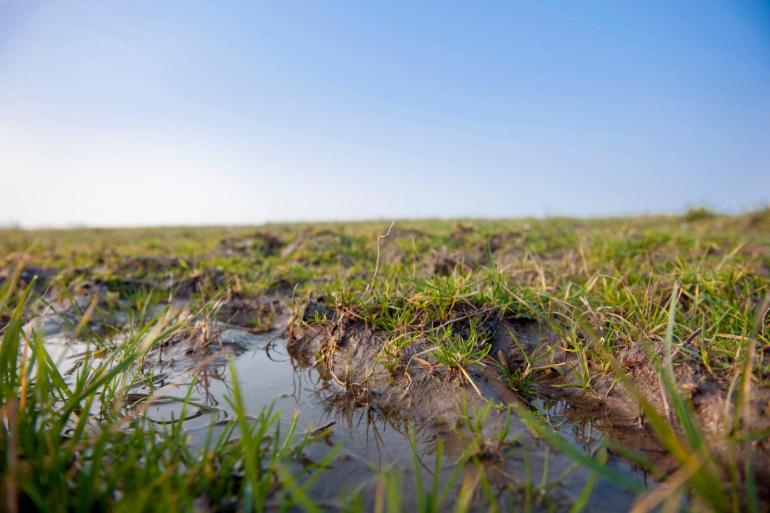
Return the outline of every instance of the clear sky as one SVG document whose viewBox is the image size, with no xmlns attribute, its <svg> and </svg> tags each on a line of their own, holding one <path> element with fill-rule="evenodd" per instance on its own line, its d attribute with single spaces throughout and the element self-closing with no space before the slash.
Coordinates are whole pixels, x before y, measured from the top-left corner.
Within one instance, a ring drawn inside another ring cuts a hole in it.
<svg viewBox="0 0 770 513">
<path fill-rule="evenodd" d="M 25 226 L 253 223 L 269 220 L 481 216 L 597 215 L 679 211 L 702 202 L 730 212 L 759 207 L 770 201 L 770 4 L 765 1 L 683 1 L 329 2 L 66 1 L 0 0 L 0 223 L 18 222 Z"/>
</svg>

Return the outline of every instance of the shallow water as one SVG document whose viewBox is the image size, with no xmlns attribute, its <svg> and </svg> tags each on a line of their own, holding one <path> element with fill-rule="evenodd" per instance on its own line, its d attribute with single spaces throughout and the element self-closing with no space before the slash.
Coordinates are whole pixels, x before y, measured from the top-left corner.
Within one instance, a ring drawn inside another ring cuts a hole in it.
<svg viewBox="0 0 770 513">
<path fill-rule="evenodd" d="M 330 474 L 338 490 L 341 485 L 354 486 L 358 478 L 340 481 L 340 477 L 368 475 L 370 466 L 381 468 L 392 465 L 409 466 L 411 456 L 405 425 L 400 425 L 391 419 L 381 417 L 366 408 L 354 408 L 337 399 L 341 391 L 322 381 L 314 368 L 296 368 L 286 351 L 284 341 L 271 333 L 255 335 L 239 330 L 230 329 L 222 333 L 221 338 L 227 343 L 237 343 L 245 350 L 234 356 L 233 362 L 247 414 L 255 416 L 264 408 L 273 405 L 281 414 L 281 424 L 287 426 L 295 412 L 299 414 L 297 428 L 299 433 L 310 432 L 328 425 L 331 431 L 328 444 L 318 443 L 309 445 L 305 454 L 311 459 L 321 459 L 333 445 L 342 445 L 341 454 L 334 463 L 338 471 L 323 474 L 318 489 L 324 491 L 323 478 Z M 189 371 L 188 377 L 195 375 L 197 379 L 191 400 L 220 409 L 185 422 L 193 445 L 202 444 L 212 422 L 229 418 L 233 415 L 223 398 L 230 392 L 230 381 L 223 358 L 218 358 L 205 368 Z M 156 394 L 180 396 L 187 392 L 192 379 L 173 380 L 157 390 Z M 148 411 L 150 417 L 168 419 L 178 405 L 152 405 Z M 420 447 L 425 445 L 419 436 Z"/>
<path fill-rule="evenodd" d="M 329 426 L 331 434 L 325 442 L 316 442 L 306 447 L 305 454 L 310 460 L 320 460 L 334 445 L 342 446 L 331 468 L 324 472 L 313 488 L 314 498 L 323 504 L 337 505 L 337 499 L 349 492 L 372 486 L 379 470 L 396 469 L 404 473 L 404 483 L 411 483 L 413 469 L 412 454 L 407 435 L 407 421 L 381 415 L 370 407 L 351 404 L 340 387 L 323 380 L 313 367 L 302 367 L 287 354 L 285 342 L 277 332 L 254 334 L 240 329 L 226 328 L 219 333 L 219 343 L 210 344 L 204 351 L 190 351 L 188 344 L 180 343 L 164 348 L 148 360 L 155 378 L 152 386 L 142 385 L 133 390 L 138 396 L 151 393 L 164 399 L 152 402 L 147 408 L 148 417 L 159 424 L 173 422 L 181 416 L 181 402 L 193 386 L 184 422 L 192 446 L 202 447 L 211 428 L 216 433 L 233 414 L 225 398 L 230 393 L 231 381 L 227 367 L 228 358 L 232 359 L 248 415 L 256 416 L 263 408 L 273 405 L 280 412 L 282 425 L 287 426 L 295 412 L 299 413 L 298 434 Z M 523 445 L 511 453 L 492 485 L 505 486 L 508 481 L 548 482 L 571 468 L 571 472 L 548 492 L 554 495 L 554 504 L 567 505 L 574 501 L 590 474 L 565 457 L 547 450 L 543 444 L 523 436 Z M 547 415 L 563 436 L 590 452 L 598 446 L 605 433 L 589 420 L 573 418 L 567 403 L 541 401 L 536 405 L 538 410 Z M 448 475 L 454 467 L 454 459 L 462 450 L 463 442 L 457 433 L 437 432 L 435 426 L 417 424 L 417 446 L 426 469 L 432 468 L 436 437 L 440 436 L 446 447 L 443 474 Z M 74 369 L 88 347 L 48 329 L 46 336 L 48 350 L 65 374 Z M 626 510 L 633 499 L 632 495 L 600 479 L 587 511 L 609 511 Z M 644 475 L 620 458 L 612 458 L 610 464 L 624 473 L 644 480 Z M 420 473 L 429 478 L 428 470 L 419 469 Z M 404 508 L 411 500 L 407 492 Z M 513 503 L 507 510 L 518 510 Z"/>
<path fill-rule="evenodd" d="M 282 432 L 289 425 L 294 414 L 298 414 L 297 433 L 302 434 L 324 428 L 330 429 L 330 437 L 306 447 L 305 456 L 312 460 L 320 460 L 335 446 L 341 446 L 333 468 L 323 473 L 314 487 L 314 494 L 317 500 L 334 502 L 339 497 L 374 482 L 374 470 L 397 468 L 410 472 L 412 456 L 405 422 L 381 416 L 371 409 L 353 406 L 345 400 L 342 390 L 323 381 L 314 368 L 300 368 L 287 354 L 284 340 L 275 333 L 253 334 L 247 331 L 229 328 L 219 334 L 220 344 L 212 344 L 210 351 L 189 354 L 183 344 L 160 351 L 150 363 L 155 377 L 153 386 L 141 385 L 131 390 L 135 398 L 150 394 L 163 399 L 154 400 L 145 408 L 148 418 L 162 425 L 178 420 L 182 413 L 182 402 L 193 386 L 183 422 L 192 447 L 202 447 L 212 429 L 215 438 L 234 415 L 225 398 L 231 394 L 231 382 L 227 362 L 231 358 L 237 376 L 247 415 L 256 417 L 263 409 L 271 406 L 279 413 Z M 67 381 L 72 383 L 82 358 L 91 348 L 83 342 L 71 339 L 65 331 L 57 332 L 58 321 L 52 321 L 43 328 L 47 350 Z M 433 465 L 431 437 L 417 428 L 417 445 L 428 466 Z"/>
</svg>

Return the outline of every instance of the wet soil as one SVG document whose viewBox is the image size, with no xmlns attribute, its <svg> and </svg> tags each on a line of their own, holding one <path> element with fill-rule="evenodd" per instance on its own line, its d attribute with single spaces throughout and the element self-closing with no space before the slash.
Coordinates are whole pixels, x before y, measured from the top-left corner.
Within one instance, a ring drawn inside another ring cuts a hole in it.
<svg viewBox="0 0 770 513">
<path fill-rule="evenodd" d="M 227 361 L 232 358 L 249 416 L 258 414 L 262 408 L 272 405 L 281 412 L 281 423 L 287 426 L 294 411 L 299 413 L 299 432 L 331 431 L 328 437 L 305 448 L 304 459 L 318 461 L 337 445 L 343 447 L 331 466 L 311 489 L 315 499 L 332 510 L 341 506 L 340 498 L 360 490 L 369 504 L 381 472 L 395 469 L 404 475 L 404 483 L 411 483 L 413 472 L 419 472 L 426 480 L 431 478 L 437 439 L 445 446 L 440 479 L 447 479 L 472 436 L 462 419 L 464 410 L 474 415 L 489 399 L 506 403 L 521 400 L 491 372 L 473 371 L 484 399 L 455 376 L 439 368 L 421 364 L 409 365 L 409 381 L 393 381 L 391 372 L 376 359 L 378 334 L 351 325 L 337 338 L 332 352 L 322 347 L 328 334 L 312 329 L 285 335 L 286 315 L 278 315 L 274 329 L 260 334 L 221 321 L 215 324 L 204 346 L 187 340 L 170 341 L 153 352 L 144 365 L 153 370 L 153 382 L 139 384 L 127 398 L 127 408 L 145 407 L 149 419 L 160 424 L 180 421 L 182 401 L 193 385 L 190 402 L 183 420 L 193 446 L 202 446 L 211 428 L 215 435 L 234 418 L 225 398 L 231 389 L 231 377 L 227 371 Z M 562 455 L 551 453 L 513 415 L 509 436 L 481 459 L 486 462 L 491 485 L 501 497 L 522 493 L 545 473 L 545 483 L 553 482 L 534 503 L 537 510 L 562 510 L 574 501 L 590 475 Z M 49 351 L 67 379 L 74 380 L 74 373 L 88 351 L 97 350 L 72 336 L 70 319 L 61 310 L 33 321 L 37 330 L 45 336 Z M 600 445 L 604 432 L 593 419 L 577 416 L 570 402 L 547 399 L 535 404 L 564 436 L 591 452 Z M 601 482 L 595 495 L 603 498 L 590 506 L 588 511 L 613 511 L 629 509 L 634 495 Z M 504 426 L 502 413 L 494 408 L 485 419 L 482 431 L 485 439 L 491 439 Z M 609 464 L 643 482 L 645 474 L 620 458 L 611 456 Z M 421 466 L 415 470 L 407 432 L 410 422 L 415 428 Z M 120 344 L 123 338 L 119 330 L 104 339 L 107 344 Z M 407 486 L 403 507 L 415 507 L 414 496 Z M 483 510 L 483 498 L 479 496 L 474 509 Z"/>
<path fill-rule="evenodd" d="M 596 408 L 595 404 L 544 386 L 538 387 L 538 397 L 525 399 L 516 394 L 500 378 L 498 371 L 489 365 L 474 367 L 469 371 L 481 395 L 457 373 L 443 366 L 432 365 L 421 353 L 418 347 L 408 347 L 402 351 L 401 358 L 405 365 L 394 373 L 382 357 L 383 335 L 357 322 L 341 322 L 338 318 L 335 324 L 321 328 L 311 327 L 292 332 L 288 341 L 288 352 L 304 365 L 315 367 L 322 378 L 346 391 L 346 398 L 358 408 L 370 409 L 385 415 L 415 422 L 443 439 L 467 440 L 470 435 L 464 420 L 468 411 L 472 417 L 489 401 L 502 405 L 526 405 L 547 416 L 551 425 L 565 437 L 589 453 L 595 451 L 606 436 L 618 436 L 618 444 L 633 440 L 632 448 L 654 451 L 660 450 L 653 438 L 637 423 L 623 423 L 609 411 Z M 590 473 L 581 468 L 573 468 L 573 462 L 563 454 L 550 454 L 542 441 L 536 438 L 515 415 L 509 425 L 515 444 L 502 452 L 482 456 L 494 461 L 496 484 L 514 483 L 528 472 L 537 475 L 547 465 L 554 476 L 571 469 L 570 473 L 558 488 L 558 500 L 574 500 Z M 634 496 L 605 483 L 597 494 L 603 500 L 589 506 L 589 511 L 615 511 L 629 509 Z M 609 465 L 650 485 L 655 482 L 643 472 L 611 452 Z M 482 432 L 484 438 L 492 440 L 503 424 L 503 410 L 493 409 L 486 419 Z M 524 321 L 513 329 L 531 338 L 537 335 L 534 323 Z"/>
<path fill-rule="evenodd" d="M 570 438 L 591 451 L 591 442 L 586 443 L 582 431 L 587 426 L 591 432 L 607 437 L 612 444 L 640 455 L 654 466 L 654 474 L 661 479 L 677 469 L 677 464 L 659 442 L 632 394 L 612 374 L 597 375 L 588 389 L 575 386 L 574 372 L 578 362 L 560 350 L 554 363 L 560 370 L 546 369 L 532 385 L 526 396 L 519 396 L 503 379 L 499 371 L 490 365 L 476 365 L 468 370 L 482 397 L 474 390 L 459 373 L 435 364 L 419 344 L 403 349 L 396 369 L 384 357 L 383 349 L 387 335 L 311 303 L 308 309 L 316 319 L 320 311 L 328 322 L 319 327 L 308 326 L 289 337 L 289 351 L 299 359 L 315 365 L 323 377 L 345 388 L 357 404 L 386 412 L 395 412 L 432 427 L 438 433 L 459 429 L 463 407 L 478 408 L 487 400 L 503 404 L 524 404 L 550 417 L 557 416 L 571 434 Z M 680 361 L 675 367 L 675 376 L 686 400 L 691 402 L 697 420 L 713 453 L 723 461 L 737 456 L 728 452 L 730 447 L 723 437 L 731 428 L 727 424 L 731 383 L 717 379 L 696 363 Z M 550 329 L 529 319 L 506 319 L 495 323 L 490 354 L 497 357 L 497 364 L 513 369 L 524 365 L 523 349 L 531 355 L 544 348 L 558 348 L 559 342 Z M 656 348 L 641 344 L 620 351 L 618 359 L 634 386 L 660 412 L 666 412 L 659 375 L 652 361 L 660 347 Z M 751 430 L 758 432 L 767 431 L 770 426 L 770 389 L 754 387 L 748 421 Z M 770 442 L 767 438 L 755 444 L 754 468 L 759 482 L 770 482 Z M 523 426 L 517 425 L 523 445 L 538 447 L 538 443 Z M 669 417 L 671 423 L 681 428 L 672 412 Z M 494 433 L 495 422 L 490 422 L 490 435 Z M 759 493 L 766 499 L 766 490 Z"/>
<path fill-rule="evenodd" d="M 300 412 L 300 430 L 311 432 L 325 426 L 332 431 L 326 443 L 312 444 L 305 457 L 318 461 L 337 443 L 343 447 L 331 470 L 322 474 L 313 491 L 315 497 L 330 506 L 338 506 L 339 495 L 375 485 L 377 472 L 394 467 L 408 475 L 414 471 L 406 427 L 415 424 L 424 467 L 431 468 L 436 441 L 441 438 L 446 447 L 445 473 L 449 473 L 471 435 L 464 423 L 463 411 L 478 412 L 489 400 L 504 405 L 518 404 L 538 410 L 565 437 L 592 453 L 605 440 L 640 454 L 655 465 L 658 477 L 668 475 L 676 466 L 655 439 L 631 394 L 609 374 L 596 376 L 589 390 L 572 387 L 576 362 L 560 350 L 554 363 L 562 367 L 543 371 L 525 396 L 514 391 L 494 365 L 474 366 L 468 370 L 480 394 L 457 372 L 435 364 L 419 345 L 403 349 L 397 366 L 381 357 L 386 335 L 312 301 L 305 307 L 305 318 L 324 318 L 324 323 L 286 330 L 290 309 L 285 295 L 256 298 L 229 291 L 219 307 L 213 340 L 201 347 L 191 347 L 187 340 L 166 344 L 153 357 L 157 380 L 134 391 L 137 405 L 150 395 L 163 398 L 152 402 L 147 412 L 155 422 L 164 423 L 179 417 L 182 398 L 195 380 L 192 401 L 197 404 L 184 421 L 193 445 L 201 445 L 211 425 L 220 430 L 233 416 L 224 398 L 231 386 L 225 363 L 232 357 L 250 415 L 271 404 L 282 410 L 282 422 L 288 424 L 292 411 Z M 65 372 L 75 369 L 88 348 L 68 333 L 88 308 L 92 296 L 106 302 L 110 291 L 141 287 L 169 292 L 169 300 L 182 305 L 201 289 L 224 286 L 228 278 L 220 271 L 202 271 L 175 283 L 173 271 L 187 264 L 177 259 L 126 259 L 120 278 L 92 279 L 82 287 L 88 293 L 67 304 L 50 304 L 38 323 L 52 353 Z M 563 455 L 551 453 L 514 415 L 509 442 L 484 457 L 493 463 L 492 483 L 498 490 L 527 487 L 525 475 L 539 476 L 546 467 L 553 478 L 570 470 L 540 503 L 541 508 L 572 504 L 590 475 Z M 712 436 L 708 441 L 719 457 L 728 457 L 716 434 L 728 432 L 725 412 L 730 410 L 729 392 L 733 384 L 710 374 L 697 361 L 677 362 L 676 380 L 694 407 L 700 426 Z M 543 347 L 559 349 L 559 341 L 547 327 L 527 318 L 494 319 L 491 354 L 499 365 L 514 370 L 525 364 L 521 349 L 530 354 Z M 659 379 L 650 357 L 660 350 L 660 341 L 649 341 L 621 350 L 616 357 L 637 388 L 659 411 L 665 411 Z M 220 245 L 223 252 L 238 251 L 242 244 L 269 254 L 298 254 L 328 237 L 343 246 L 345 241 L 334 233 L 302 234 L 287 244 L 259 234 Z M 628 510 L 634 496 L 601 481 L 589 511 Z M 753 431 L 770 430 L 770 389 L 755 387 L 748 421 Z M 94 320 L 90 328 L 118 344 L 127 320 L 119 308 L 104 308 L 114 314 Z M 426 272 L 439 275 L 464 264 L 443 247 L 426 260 Z M 759 482 L 770 482 L 770 437 L 756 443 L 755 466 Z M 653 487 L 655 480 L 611 450 L 609 465 Z M 29 283 L 36 274 L 38 287 L 51 281 L 56 274 L 47 268 L 22 269 L 20 283 Z M 492 439 L 504 423 L 501 411 L 493 408 L 483 427 L 483 437 Z M 142 277 L 152 273 L 171 276 L 168 282 Z M 343 264 L 344 255 L 333 256 Z M 497 242 L 489 240 L 492 252 Z"/>
</svg>

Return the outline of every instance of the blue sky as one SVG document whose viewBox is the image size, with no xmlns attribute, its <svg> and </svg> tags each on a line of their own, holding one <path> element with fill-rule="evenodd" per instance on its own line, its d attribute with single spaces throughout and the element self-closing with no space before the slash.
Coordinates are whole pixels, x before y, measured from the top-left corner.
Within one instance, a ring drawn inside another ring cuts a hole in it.
<svg viewBox="0 0 770 513">
<path fill-rule="evenodd" d="M 187 1 L 77 2 L 0 0 L 0 169 L 4 191 L 0 220 L 29 226 L 254 223 L 269 220 L 484 216 L 600 215 L 679 211 L 702 202 L 730 212 L 759 207 L 770 201 L 770 5 L 760 1 L 608 2 L 193 2 Z"/>
</svg>

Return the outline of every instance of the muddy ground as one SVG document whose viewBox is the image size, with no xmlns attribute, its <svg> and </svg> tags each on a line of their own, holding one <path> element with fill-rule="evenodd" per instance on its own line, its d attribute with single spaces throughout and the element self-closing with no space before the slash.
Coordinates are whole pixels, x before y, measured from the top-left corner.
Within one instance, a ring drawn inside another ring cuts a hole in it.
<svg viewBox="0 0 770 513">
<path fill-rule="evenodd" d="M 112 250 L 84 245 L 77 263 L 54 242 L 32 251 L 24 240 L 6 235 L 4 268 L 0 282 L 29 288 L 38 299 L 25 320 L 40 323 L 42 333 L 55 338 L 67 330 L 77 339 L 93 334 L 114 344 L 137 315 L 150 316 L 158 307 L 171 305 L 187 320 L 188 329 L 155 349 L 163 380 L 133 398 L 187 382 L 180 377 L 201 369 L 223 381 L 224 352 L 238 358 L 277 344 L 286 352 L 289 369 L 311 371 L 327 411 L 383 420 L 394 434 L 390 440 L 405 453 L 407 424 L 415 423 L 424 440 L 446 440 L 449 457 L 458 455 L 470 435 L 466 415 L 493 404 L 481 427 L 482 438 L 493 440 L 511 409 L 527 409 L 562 426 L 564 438 L 590 452 L 607 446 L 611 465 L 654 488 L 678 470 L 680 463 L 661 443 L 633 392 L 639 393 L 681 433 L 684 429 L 662 387 L 661 366 L 665 359 L 665 314 L 672 283 L 683 289 L 672 362 L 676 383 L 716 459 L 725 464 L 745 457 L 732 443 L 741 432 L 754 433 L 752 463 L 758 484 L 770 482 L 770 387 L 765 313 L 754 328 L 724 321 L 726 315 L 750 317 L 767 295 L 770 251 L 766 235 L 770 217 L 760 214 L 727 220 L 647 220 L 635 225 L 609 222 L 552 224 L 524 221 L 513 224 L 464 222 L 386 226 L 278 226 L 201 236 L 175 234 L 164 239 L 155 232 L 151 248 L 138 236 Z M 543 469 L 545 443 L 516 415 L 511 416 L 515 442 L 481 445 L 479 458 L 497 467 L 496 479 L 507 484 L 521 473 L 521 458 L 513 447 L 527 447 L 533 459 L 526 464 Z M 437 361 L 430 335 L 440 326 L 467 340 L 471 321 L 484 333 L 475 349 L 485 355 L 482 361 L 452 368 Z M 750 401 L 736 413 L 736 398 L 742 386 L 739 371 L 750 342 L 753 353 Z M 588 475 L 577 473 L 574 482 L 555 492 L 551 506 L 571 503 Z M 609 511 L 629 508 L 634 496 L 604 486 Z M 573 463 L 566 457 L 554 456 L 553 472 L 566 469 Z M 645 327 L 634 314 L 640 309 L 653 320 Z M 366 466 L 352 454 L 360 466 L 339 465 L 359 473 Z M 211 417 L 208 402 L 194 417 Z M 392 341 L 406 334 L 409 338 L 394 351 Z M 760 487 L 761 499 L 767 504 L 769 489 Z M 581 445 L 586 425 L 593 434 Z M 269 333 L 270 343 L 252 341 Z M 719 227 L 739 225 L 735 232 Z M 347 440 L 356 445 L 360 433 Z"/>
</svg>

